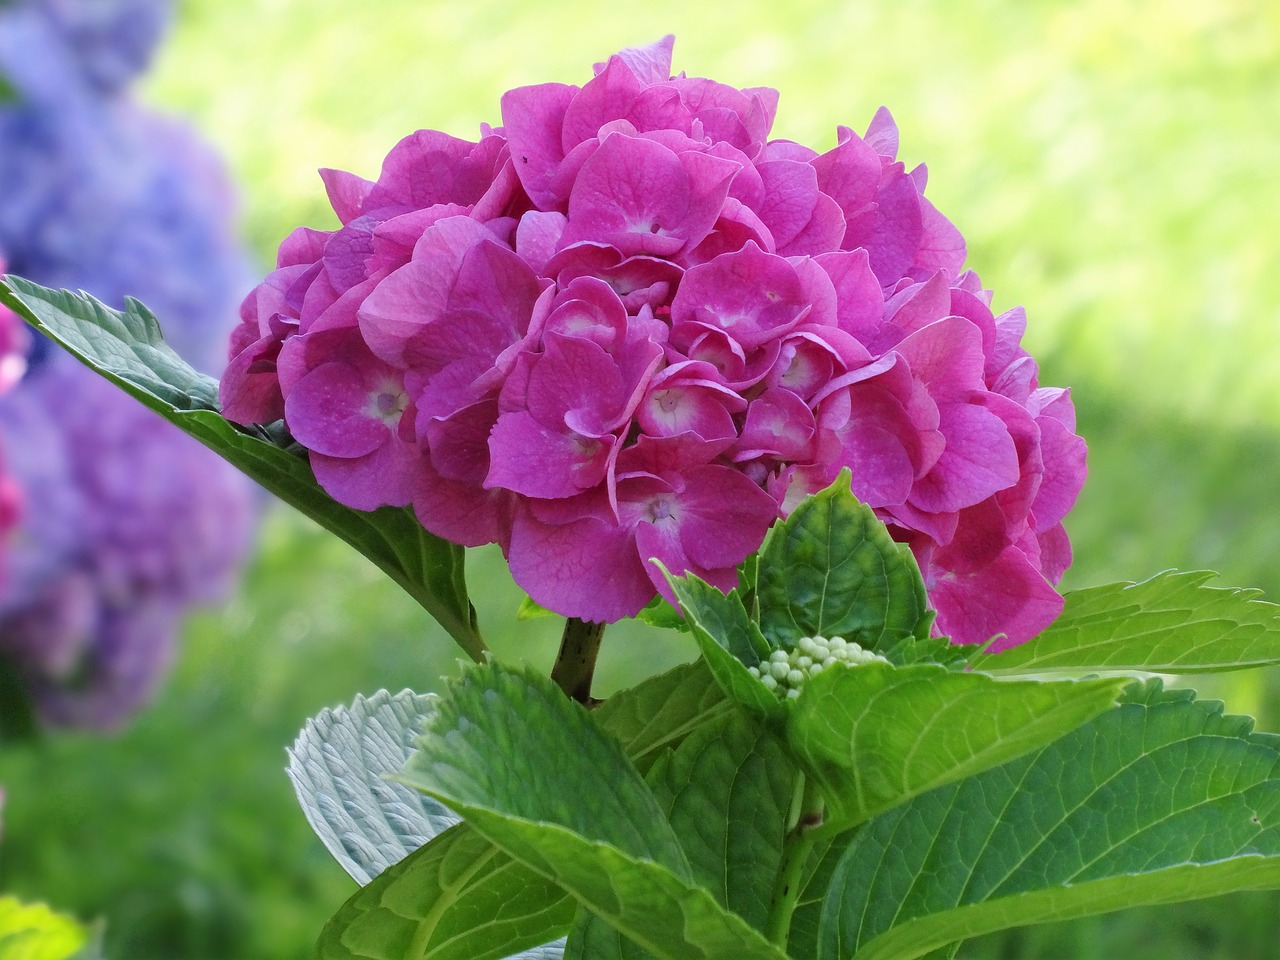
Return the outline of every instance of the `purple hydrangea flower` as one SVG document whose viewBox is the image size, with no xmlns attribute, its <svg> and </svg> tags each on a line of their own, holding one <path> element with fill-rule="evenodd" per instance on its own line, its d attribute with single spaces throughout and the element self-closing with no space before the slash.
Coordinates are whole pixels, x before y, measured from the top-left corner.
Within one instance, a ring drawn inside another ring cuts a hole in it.
<svg viewBox="0 0 1280 960">
<path fill-rule="evenodd" d="M 209 452 L 67 357 L 53 355 L 42 337 L 30 337 L 25 376 L 0 401 L 0 444 L 11 479 L 0 473 L 0 552 L 8 566 L 0 586 L 0 653 L 30 689 L 43 720 L 58 725 L 108 726 L 120 723 L 144 702 L 163 673 L 183 618 L 193 604 L 211 601 L 227 591 L 247 550 L 254 495 L 247 481 Z M 147 112 L 114 92 L 103 65 L 134 63 L 140 47 L 110 48 L 109 39 L 167 5 L 57 0 L 19 4 L 0 11 L 0 66 L 19 96 L 0 104 L 0 243 L 9 270 L 47 285 L 81 288 L 118 307 L 127 293 L 143 300 L 166 321 L 166 336 L 189 361 L 211 370 L 231 322 L 247 263 L 229 221 L 230 191 L 220 163 L 185 126 Z M 9 329 L 0 322 L 0 347 Z"/>
<path fill-rule="evenodd" d="M 172 18 L 173 0 L 12 0 L 8 5 L 0 4 L 0 38 L 0 53 L 34 43 L 41 47 L 57 49 L 58 53 L 52 61 L 32 58 L 24 73 L 52 72 L 69 66 L 85 85 L 104 95 L 118 91 L 144 72 Z"/>
<path fill-rule="evenodd" d="M 1004 635 L 994 649 L 1025 641 L 1054 619 L 1063 602 L 1054 587 L 1071 557 L 1061 522 L 1084 481 L 1084 453 L 1067 391 L 1039 388 L 1035 362 L 1018 346 L 1026 319 L 1018 309 L 996 316 L 977 276 L 964 270 L 964 239 L 924 196 L 926 172 L 897 161 L 898 131 L 886 110 L 877 113 L 863 137 L 844 127 L 826 153 L 770 136 L 777 92 L 670 74 L 671 37 L 609 58 L 583 87 L 552 83 L 514 89 L 502 97 L 502 128 L 484 128 L 477 143 L 420 130 L 392 148 L 376 181 L 322 170 L 339 229 L 295 231 L 281 246 L 276 270 L 244 301 L 221 390 L 225 415 L 244 424 L 282 419 L 310 453 L 317 480 L 338 500 L 359 509 L 410 504 L 427 530 L 460 544 L 500 543 L 517 582 L 543 607 L 596 622 L 633 615 L 667 585 L 650 558 L 727 589 L 774 521 L 849 466 L 854 488 L 920 560 L 940 631 L 965 644 Z"/>
<path fill-rule="evenodd" d="M 46 722 L 63 725 L 113 726 L 123 721 L 144 702 L 165 670 L 181 620 L 191 605 L 217 599 L 229 589 L 248 544 L 254 514 L 247 481 L 234 470 L 222 469 L 212 455 L 110 384 L 75 363 L 42 364 L 0 403 L 0 435 L 13 455 L 9 464 L 24 498 L 23 511 L 10 538 L 8 582 L 0 594 L 0 652 L 16 663 Z"/>
</svg>

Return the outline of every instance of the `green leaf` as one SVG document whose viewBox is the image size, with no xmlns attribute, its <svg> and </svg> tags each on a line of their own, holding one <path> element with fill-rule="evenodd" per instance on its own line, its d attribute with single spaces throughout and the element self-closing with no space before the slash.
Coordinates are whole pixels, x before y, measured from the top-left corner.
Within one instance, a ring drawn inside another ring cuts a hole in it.
<svg viewBox="0 0 1280 960">
<path fill-rule="evenodd" d="M 1155 683 L 1136 685 L 1123 703 L 1059 740 L 1013 762 L 920 797 L 867 824 L 846 851 L 835 872 L 823 916 L 819 960 L 905 960 L 976 935 L 1003 928 L 1096 914 L 1132 906 L 1176 902 L 1234 891 L 1280 887 L 1280 737 L 1250 732 L 1252 720 L 1222 715 L 1220 704 L 1193 701 L 1188 691 L 1165 692 Z"/>
<path fill-rule="evenodd" d="M 711 672 L 727 696 L 751 710 L 764 716 L 781 717 L 786 709 L 779 699 L 748 672 L 748 667 L 758 665 L 767 654 L 768 644 L 757 626 L 750 618 L 736 590 L 727 595 L 694 575 L 675 577 L 662 567 L 665 576 L 679 602 L 701 652 Z"/>
<path fill-rule="evenodd" d="M 733 957 L 745 960 L 782 960 L 784 955 L 692 881 L 690 867 L 656 799 L 614 741 L 545 677 L 492 664 L 473 668 L 442 695 L 439 707 L 402 777 L 454 808 L 483 836 L 559 886 L 650 953 L 672 960 Z"/>
<path fill-rule="evenodd" d="M 823 833 L 838 833 L 919 794 L 1005 762 L 1056 739 L 1113 706 L 1129 680 L 1114 678 L 1050 682 L 998 680 L 979 673 L 956 673 L 936 665 L 895 666 L 874 662 L 848 667 L 833 665 L 807 680 L 787 719 L 787 739 L 822 788 L 828 811 Z"/>
<path fill-rule="evenodd" d="M 75 921 L 40 904 L 24 904 L 12 897 L 0 897 L 0 960 L 70 960 L 89 943 L 89 932 Z"/>
<path fill-rule="evenodd" d="M 1054 623 L 1036 639 L 998 654 L 983 655 L 976 662 L 988 672 L 1021 672 L 1131 670 L 1177 674 L 1227 670 L 1280 663 L 1280 606 L 1258 600 L 1259 590 L 1205 586 L 1217 574 L 1204 571 L 1185 572 L 1167 571 L 1141 583 L 1118 583 L 1066 593 L 1064 611 Z"/>
<path fill-rule="evenodd" d="M 386 507 L 368 513 L 338 505 L 316 482 L 308 464 L 279 424 L 264 428 L 240 429 L 218 414 L 217 382 L 192 368 L 164 343 L 156 318 L 139 302 L 129 299 L 124 312 L 112 310 L 91 297 L 47 289 L 15 276 L 0 279 L 0 300 L 95 371 L 210 448 L 286 502 L 348 542 L 390 576 L 432 615 L 473 659 L 482 659 L 485 651 L 465 589 L 462 548 L 428 534 L 409 509 Z"/>
<path fill-rule="evenodd" d="M 689 865 L 657 801 L 616 740 L 604 733 L 580 705 L 568 699 L 549 679 L 533 671 L 491 663 L 470 668 L 442 694 L 399 780 L 440 799 L 459 812 L 472 806 L 500 812 L 511 818 L 558 824 L 589 840 L 609 844 L 635 857 L 651 859 L 687 878 Z"/>
<path fill-rule="evenodd" d="M 919 570 L 908 548 L 893 541 L 883 523 L 850 492 L 850 473 L 846 468 L 829 488 L 805 499 L 773 533 L 760 558 L 757 594 L 760 627 L 772 645 L 792 647 L 802 636 L 842 637 L 870 650 L 918 633 L 926 612 L 926 596 Z"/>
<path fill-rule="evenodd" d="M 317 945 L 316 956 L 323 960 L 499 960 L 517 953 L 524 960 L 551 960 L 561 949 L 540 946 L 564 934 L 577 907 L 558 887 L 501 852 L 465 823 L 455 826 L 386 871 L 354 895 L 325 926 Z"/>
<path fill-rule="evenodd" d="M 636 615 L 636 619 L 655 627 L 675 630 L 681 632 L 688 632 L 690 628 L 678 610 L 661 595 L 657 595 Z"/>
<path fill-rule="evenodd" d="M 663 807 L 692 865 L 695 880 L 720 903 L 757 929 L 764 928 L 780 866 L 797 773 L 780 739 L 736 709 L 702 726 L 654 766 L 647 780 Z M 566 950 L 566 960 L 650 957 L 599 918 L 584 912 L 577 919 Z"/>
<path fill-rule="evenodd" d="M 741 711 L 734 711 L 689 735 L 650 778 L 650 785 L 662 804 L 693 869 L 695 880 L 714 895 L 717 901 L 757 929 L 765 928 L 775 881 L 781 867 L 784 840 L 798 772 L 779 737 Z"/>
<path fill-rule="evenodd" d="M 288 773 L 306 818 L 331 854 L 361 886 L 458 822 L 458 816 L 438 802 L 408 787 L 385 779 L 403 769 L 420 732 L 422 718 L 430 712 L 434 697 L 405 690 L 393 697 L 385 689 L 368 698 L 357 696 L 352 706 L 323 710 L 306 724 L 289 753 Z"/>
<path fill-rule="evenodd" d="M 680 665 L 664 673 L 648 679 L 636 686 L 616 693 L 593 711 L 593 718 L 603 729 L 619 741 L 628 757 L 640 773 L 645 774 L 662 753 L 674 747 L 694 731 L 733 711 L 732 701 L 728 700 L 703 660 L 691 663 Z"/>
<path fill-rule="evenodd" d="M 529 597 L 524 595 L 517 610 L 516 618 L 520 621 L 525 621 L 543 618 L 549 616 L 555 616 L 554 612 L 538 604 Z"/>
</svg>

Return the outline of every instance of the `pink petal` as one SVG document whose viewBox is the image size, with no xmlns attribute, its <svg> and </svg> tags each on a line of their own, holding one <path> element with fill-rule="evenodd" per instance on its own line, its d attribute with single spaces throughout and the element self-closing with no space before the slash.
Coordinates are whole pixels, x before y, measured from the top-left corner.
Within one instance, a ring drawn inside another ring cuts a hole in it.
<svg viewBox="0 0 1280 960">
<path fill-rule="evenodd" d="M 609 622 L 635 615 L 656 593 L 636 550 L 633 531 L 591 515 L 559 526 L 541 522 L 525 509 L 515 514 L 508 556 L 512 577 L 537 603 L 560 614 L 597 622 Z"/>
</svg>

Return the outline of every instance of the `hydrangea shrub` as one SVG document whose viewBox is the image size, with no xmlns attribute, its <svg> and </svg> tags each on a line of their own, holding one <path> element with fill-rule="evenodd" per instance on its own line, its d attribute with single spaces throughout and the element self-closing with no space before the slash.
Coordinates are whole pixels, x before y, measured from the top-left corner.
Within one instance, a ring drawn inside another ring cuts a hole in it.
<svg viewBox="0 0 1280 960">
<path fill-rule="evenodd" d="M 428 531 L 461 544 L 500 543 L 516 580 L 538 604 L 569 616 L 604 622 L 634 615 L 667 586 L 649 557 L 729 589 L 773 522 L 850 466 L 854 490 L 914 552 L 924 571 L 941 632 L 960 642 L 1022 643 L 1062 610 L 1055 586 L 1071 559 L 1061 522 L 1084 480 L 1084 448 L 1067 391 L 1038 386 L 1036 363 L 1019 345 L 1026 321 L 1020 308 L 996 315 L 976 274 L 965 271 L 963 238 L 924 196 L 926 171 L 897 161 L 898 131 L 886 110 L 877 114 L 864 137 L 842 126 L 836 146 L 823 152 L 770 136 L 778 95 L 670 73 L 671 39 L 611 57 L 583 87 L 542 83 L 503 96 L 501 128 L 485 128 L 476 143 L 422 130 L 395 145 L 375 182 L 334 170 L 322 174 L 341 228 L 296 231 L 281 245 L 277 269 L 245 300 L 220 394 L 227 417 L 243 424 L 283 421 L 308 451 L 318 480 L 337 501 L 359 509 L 410 504 Z"/>
<path fill-rule="evenodd" d="M 952 958 L 963 939 L 1001 928 L 1249 889 L 1280 888 L 1280 739 L 1148 676 L 1280 663 L 1280 618 L 1255 592 L 1211 587 L 1207 573 L 1174 574 L 1058 595 L 1054 586 L 1071 556 L 1061 523 L 1085 476 L 1068 393 L 1039 386 L 1018 310 L 995 315 L 954 229 L 923 197 L 924 171 L 905 171 L 887 112 L 825 153 L 768 137 L 777 94 L 670 74 L 671 40 L 611 57 L 586 84 L 521 87 L 502 98 L 502 124 L 472 142 L 420 131 L 394 148 L 376 181 L 324 171 L 339 229 L 295 231 L 282 245 L 276 270 L 245 300 L 221 385 L 181 362 L 140 303 L 123 310 L 9 277 L 0 297 L 69 351 L 364 552 L 420 601 L 476 662 L 436 695 L 380 692 L 308 722 L 290 754 L 290 773 L 309 823 L 361 888 L 335 914 L 316 945 L 324 960 L 411 958 L 857 960 Z M 532 600 L 568 618 L 552 675 L 493 661 L 465 586 L 462 547 L 497 542 Z M 639 613 L 689 633 L 696 659 L 598 702 L 590 687 L 604 622 Z"/>
</svg>

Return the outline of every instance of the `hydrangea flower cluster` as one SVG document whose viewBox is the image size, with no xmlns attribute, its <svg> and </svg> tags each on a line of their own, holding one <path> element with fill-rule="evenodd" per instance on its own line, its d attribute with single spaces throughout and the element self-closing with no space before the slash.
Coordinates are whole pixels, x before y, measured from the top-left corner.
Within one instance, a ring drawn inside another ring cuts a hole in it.
<svg viewBox="0 0 1280 960">
<path fill-rule="evenodd" d="M 841 637 L 828 638 L 816 636 L 801 638 L 791 650 L 776 650 L 759 666 L 748 667 L 748 672 L 768 689 L 784 699 L 797 699 L 807 679 L 838 663 L 850 666 L 857 666 L 872 662 L 888 662 L 885 658 Z"/>
<path fill-rule="evenodd" d="M 56 85 L 59 81 L 57 71 L 71 71 L 96 92 L 111 94 L 122 89 L 145 70 L 158 43 L 171 19 L 173 0 L 10 0 L 3 22 L 7 50 L 15 50 L 34 41 L 41 49 L 53 53 L 53 59 L 40 63 L 33 59 L 26 73 L 46 71 Z"/>
<path fill-rule="evenodd" d="M 146 110 L 125 93 L 91 84 L 77 37 L 94 36 L 101 42 L 94 50 L 114 49 L 115 30 L 90 31 L 90 24 L 131 23 L 138 9 L 154 9 L 157 20 L 173 4 L 132 0 L 25 0 L 0 10 L 0 71 L 17 90 L 18 100 L 0 103 L 0 250 L 7 257 L 9 271 L 51 286 L 86 290 L 107 303 L 121 305 L 126 295 L 139 297 L 166 322 L 165 337 L 186 360 L 211 373 L 221 366 L 229 312 L 234 320 L 235 299 L 250 285 L 251 270 L 227 212 L 235 207 L 234 194 L 220 159 L 184 124 Z M 79 33 L 62 28 L 81 10 Z M 122 27 L 118 35 L 141 36 Z M 131 69 L 140 69 L 146 58 L 140 57 Z"/>
<path fill-rule="evenodd" d="M 8 326 L 0 316 L 0 347 L 8 334 L 25 356 L 0 370 L 25 374 L 0 401 L 0 443 L 11 476 L 7 488 L 0 479 L 0 526 L 8 516 L 11 528 L 0 536 L 7 569 L 0 583 L 0 654 L 31 691 L 43 720 L 51 724 L 100 727 L 119 724 L 144 702 L 166 667 L 183 618 L 192 605 L 216 599 L 228 589 L 248 548 L 254 510 L 252 486 L 236 471 L 68 357 L 54 354 L 45 340 Z M 228 217 L 230 190 L 218 160 L 184 126 L 145 112 L 101 80 L 103 63 L 142 64 L 145 51 L 108 44 L 118 29 L 137 39 L 128 27 L 137 11 L 163 12 L 169 4 L 106 0 L 41 0 L 0 8 L 0 69 L 17 90 L 18 100 L 0 103 L 0 248 L 8 258 L 7 269 L 47 285 L 82 288 L 120 307 L 126 292 L 142 299 L 166 321 L 166 335 L 191 362 L 210 370 L 221 350 L 248 267 Z"/>
<path fill-rule="evenodd" d="M 612 56 L 583 87 L 554 83 L 517 88 L 502 97 L 502 127 L 484 127 L 476 143 L 421 130 L 393 147 L 376 182 L 331 169 L 321 173 L 341 227 L 328 231 L 299 228 L 280 247 L 277 269 L 245 300 L 222 384 L 224 415 L 243 424 L 285 420 L 329 494 L 354 509 L 410 504 L 428 531 L 463 545 L 500 543 L 516 581 L 540 604 L 565 615 L 605 622 L 634 614 L 667 586 L 650 557 L 728 590 L 771 524 L 849 465 L 854 488 L 921 561 L 940 631 L 963 643 L 1026 640 L 1056 616 L 1062 601 L 1053 587 L 1070 560 L 1061 522 L 1084 480 L 1084 452 L 1066 390 L 1039 388 L 1036 363 L 1019 345 L 1025 322 L 1021 309 L 994 316 L 989 292 L 967 271 L 962 236 L 924 197 L 925 171 L 897 161 L 898 131 L 883 109 L 863 137 L 841 126 L 836 146 L 823 152 L 770 136 L 778 94 L 670 73 L 672 39 Z"/>
</svg>

